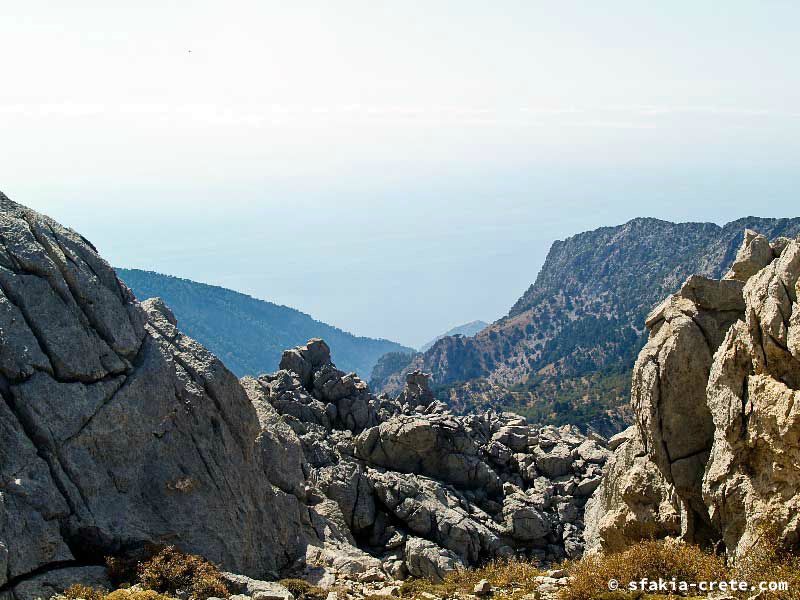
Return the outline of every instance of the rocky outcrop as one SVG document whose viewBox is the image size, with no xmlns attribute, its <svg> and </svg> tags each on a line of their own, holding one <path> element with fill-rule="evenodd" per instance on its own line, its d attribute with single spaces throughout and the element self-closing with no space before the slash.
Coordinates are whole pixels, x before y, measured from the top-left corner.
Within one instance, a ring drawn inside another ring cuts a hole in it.
<svg viewBox="0 0 800 600">
<path fill-rule="evenodd" d="M 723 280 L 690 277 L 679 292 L 656 308 L 646 322 L 651 335 L 634 368 L 632 396 L 637 423 L 607 465 L 604 482 L 587 507 L 587 546 L 615 549 L 641 538 L 679 535 L 687 540 L 711 545 L 721 540 L 733 556 L 742 556 L 763 535 L 774 535 L 791 544 L 798 543 L 800 496 L 797 491 L 800 471 L 800 419 L 795 408 L 800 382 L 798 283 L 800 276 L 800 241 L 781 238 L 770 243 L 766 237 L 747 230 L 735 262 Z"/>
<path fill-rule="evenodd" d="M 745 318 L 730 329 L 715 359 L 707 387 L 708 403 L 715 427 L 713 444 L 703 483 L 703 492 L 712 521 L 718 528 L 727 547 L 738 555 L 743 554 L 766 530 L 793 544 L 800 542 L 798 516 L 800 505 L 800 416 L 797 402 L 800 398 L 800 306 L 798 302 L 798 281 L 800 277 L 800 241 L 780 241 L 772 247 L 772 261 L 749 278 L 744 288 Z M 766 241 L 756 235 L 750 245 Z"/>
<path fill-rule="evenodd" d="M 604 439 L 581 436 L 570 428 L 539 427 L 514 414 L 489 411 L 482 415 L 456 416 L 433 397 L 426 373 L 413 372 L 399 397 L 375 396 L 357 375 L 337 369 L 326 342 L 317 339 L 284 352 L 278 373 L 239 381 L 211 352 L 181 332 L 174 314 L 160 298 L 138 302 L 89 242 L 53 221 L 1 197 L 0 202 L 0 447 L 0 592 L 21 598 L 63 589 L 77 573 L 93 574 L 107 555 L 127 556 L 152 543 L 167 543 L 205 557 L 251 582 L 290 574 L 324 585 L 346 578 L 371 582 L 417 575 L 439 579 L 454 568 L 517 554 L 550 562 L 582 553 L 583 510 L 609 453 Z"/>
<path fill-rule="evenodd" d="M 636 415 L 645 450 L 656 464 L 667 482 L 675 487 L 685 506 L 686 515 L 685 526 L 700 530 L 708 527 L 707 513 L 702 497 L 702 477 L 712 443 L 714 426 L 705 398 L 705 391 L 714 353 L 721 343 L 725 332 L 741 315 L 744 309 L 742 283 L 734 280 L 717 281 L 693 275 L 684 284 L 679 291 L 654 310 L 645 322 L 652 335 L 635 364 L 632 385 L 632 405 Z M 713 532 L 702 533 L 698 531 L 697 536 L 713 536 Z"/>
</svg>

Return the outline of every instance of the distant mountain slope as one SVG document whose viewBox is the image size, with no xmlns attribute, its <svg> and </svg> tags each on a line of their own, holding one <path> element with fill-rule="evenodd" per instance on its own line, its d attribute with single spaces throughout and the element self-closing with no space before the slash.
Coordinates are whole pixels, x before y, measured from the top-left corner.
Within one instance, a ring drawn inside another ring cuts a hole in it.
<svg viewBox="0 0 800 600">
<path fill-rule="evenodd" d="M 256 375 L 277 370 L 281 354 L 284 349 L 303 344 L 310 338 L 321 337 L 336 350 L 337 366 L 344 371 L 354 371 L 367 378 L 379 357 L 390 352 L 413 352 L 413 350 L 392 341 L 355 336 L 330 325 L 320 322 L 297 310 L 258 299 L 224 288 L 142 270 L 117 268 L 118 275 L 134 292 L 139 300 L 157 296 L 162 297 L 175 314 L 183 331 L 209 348 L 239 377 L 247 374 Z"/>
<path fill-rule="evenodd" d="M 800 218 L 774 219 L 747 217 L 722 226 L 709 223 L 672 223 L 650 218 L 637 218 L 623 225 L 598 229 L 555 242 L 536 281 L 512 307 L 509 314 L 471 338 L 445 337 L 423 354 L 417 355 L 397 374 L 382 373 L 382 391 L 393 392 L 401 387 L 406 372 L 417 367 L 432 373 L 440 397 L 460 410 L 477 410 L 489 407 L 514 409 L 542 422 L 585 424 L 591 422 L 609 431 L 621 426 L 629 396 L 630 374 L 633 362 L 645 339 L 644 319 L 649 310 L 666 295 L 675 291 L 690 274 L 699 273 L 719 278 L 729 267 L 741 242 L 744 228 L 753 229 L 771 238 L 782 235 L 794 237 L 800 233 Z"/>
<path fill-rule="evenodd" d="M 440 335 L 420 347 L 420 352 L 424 352 L 431 348 L 439 339 L 448 336 L 462 335 L 470 338 L 488 326 L 489 324 L 480 320 L 476 320 L 471 322 L 455 327 Z"/>
</svg>

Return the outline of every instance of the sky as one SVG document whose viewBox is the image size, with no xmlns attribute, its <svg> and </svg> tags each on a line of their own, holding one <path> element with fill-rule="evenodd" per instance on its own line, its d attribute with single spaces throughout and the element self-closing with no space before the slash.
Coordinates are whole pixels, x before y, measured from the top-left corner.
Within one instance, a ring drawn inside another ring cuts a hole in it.
<svg viewBox="0 0 800 600">
<path fill-rule="evenodd" d="M 0 90 L 0 190 L 15 200 L 50 215 L 91 239 L 111 264 L 159 271 L 231 288 L 298 309 L 357 334 L 389 338 L 415 347 L 459 323 L 501 318 L 535 278 L 553 240 L 644 215 L 670 220 L 726 222 L 746 215 L 797 216 L 800 175 L 800 79 L 798 75 L 800 3 L 786 0 L 688 2 L 592 1 L 351 0 L 136 2 L 0 2 L 0 52 L 3 78 Z"/>
</svg>

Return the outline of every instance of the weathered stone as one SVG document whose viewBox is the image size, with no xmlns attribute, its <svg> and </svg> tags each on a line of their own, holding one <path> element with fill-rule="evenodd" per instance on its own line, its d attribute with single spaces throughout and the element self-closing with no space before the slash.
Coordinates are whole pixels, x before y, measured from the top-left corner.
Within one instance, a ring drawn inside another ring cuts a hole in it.
<svg viewBox="0 0 800 600">
<path fill-rule="evenodd" d="M 492 590 L 491 584 L 487 579 L 483 579 L 474 586 L 473 590 L 473 594 L 480 596 L 483 596 L 491 594 Z"/>
<path fill-rule="evenodd" d="M 733 279 L 745 282 L 759 271 L 770 263 L 774 256 L 769 242 L 766 237 L 751 230 L 745 230 L 743 242 L 730 271 L 725 275 L 725 279 Z"/>
<path fill-rule="evenodd" d="M 96 566 L 88 567 L 75 567 L 57 568 L 31 578 L 19 583 L 13 588 L 12 592 L 14 600 L 45 600 L 57 594 L 61 594 L 73 584 L 80 584 L 109 591 L 114 588 L 106 572 L 105 567 Z"/>
<path fill-rule="evenodd" d="M 572 462 L 572 450 L 566 443 L 558 443 L 546 450 L 539 446 L 534 449 L 534 453 L 537 469 L 550 478 L 559 477 L 571 472 Z"/>
<path fill-rule="evenodd" d="M 442 582 L 447 574 L 464 566 L 460 559 L 452 552 L 444 549 L 429 541 L 419 538 L 412 537 L 407 541 L 405 549 L 405 558 L 409 573 L 414 577 L 430 579 L 435 582 Z"/>
<path fill-rule="evenodd" d="M 276 582 L 256 580 L 245 576 L 227 572 L 221 573 L 230 590 L 243 596 L 252 598 L 254 600 L 294 600 L 294 597 L 288 589 Z"/>
<path fill-rule="evenodd" d="M 465 428 L 450 416 L 431 415 L 424 418 L 400 415 L 376 427 L 363 432 L 356 440 L 356 449 L 359 457 L 371 463 L 403 472 L 423 474 L 466 488 L 484 488 L 491 492 L 499 491 L 500 483 L 496 473 L 479 457 L 479 446 L 469 435 Z"/>
<path fill-rule="evenodd" d="M 715 425 L 714 442 L 703 483 L 703 490 L 713 521 L 719 528 L 728 549 L 736 555 L 743 555 L 758 539 L 765 527 L 790 543 L 797 543 L 796 516 L 800 507 L 800 495 L 797 491 L 800 478 L 797 467 L 800 462 L 800 417 L 798 413 L 800 364 L 783 343 L 798 312 L 797 289 L 800 276 L 800 243 L 792 241 L 787 243 L 780 256 L 750 279 L 745 287 L 746 321 L 733 326 L 715 357 L 708 384 L 708 402 Z"/>
<path fill-rule="evenodd" d="M 628 440 L 617 447 L 605 468 L 603 481 L 587 503 L 585 515 L 586 528 L 584 536 L 587 548 L 594 549 L 598 548 L 612 552 L 621 551 L 644 539 L 655 539 L 679 535 L 681 529 L 679 500 L 671 485 L 666 482 L 658 468 L 648 457 L 638 433 L 636 426 L 627 429 L 624 437 Z"/>
</svg>

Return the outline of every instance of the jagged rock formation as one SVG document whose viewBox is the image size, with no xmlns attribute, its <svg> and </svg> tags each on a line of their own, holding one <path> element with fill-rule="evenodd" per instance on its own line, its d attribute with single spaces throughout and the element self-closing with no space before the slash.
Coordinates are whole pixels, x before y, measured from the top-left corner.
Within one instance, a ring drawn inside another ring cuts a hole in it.
<svg viewBox="0 0 800 600">
<path fill-rule="evenodd" d="M 708 223 L 670 223 L 653 219 L 636 219 L 618 227 L 608 227 L 584 233 L 554 243 L 535 282 L 504 317 L 472 337 L 444 337 L 422 355 L 396 355 L 376 368 L 373 387 L 379 392 L 397 394 L 404 385 L 404 374 L 418 368 L 433 375 L 433 386 L 456 412 L 480 412 L 490 406 L 521 412 L 537 422 L 558 424 L 573 423 L 582 427 L 587 423 L 609 436 L 634 422 L 628 408 L 632 366 L 646 338 L 645 318 L 654 305 L 673 292 L 693 273 L 718 279 L 728 270 L 737 252 L 745 228 L 755 229 L 770 237 L 800 235 L 800 219 L 762 219 L 749 216 L 721 227 Z M 397 367 L 394 376 L 387 372 L 390 366 Z"/>
<path fill-rule="evenodd" d="M 638 358 L 633 377 L 633 406 L 638 422 L 609 462 L 604 480 L 587 508 L 587 545 L 612 549 L 648 536 L 661 537 L 678 533 L 689 541 L 711 544 L 721 539 L 732 556 L 742 556 L 761 535 L 775 535 L 792 544 L 798 543 L 797 511 L 800 506 L 800 419 L 795 404 L 800 386 L 800 314 L 797 297 L 800 274 L 800 241 L 780 238 L 770 243 L 766 237 L 747 230 L 733 266 L 722 281 L 691 276 L 679 292 L 660 305 L 646 321 L 651 337 Z"/>
<path fill-rule="evenodd" d="M 245 387 L 271 405 L 295 433 L 303 454 L 300 467 L 307 478 L 307 501 L 312 506 L 328 505 L 324 512 L 351 538 L 354 544 L 379 561 L 379 572 L 398 579 L 410 575 L 438 578 L 455 567 L 476 564 L 484 560 L 518 554 L 551 561 L 582 554 L 583 506 L 600 481 L 601 468 L 609 453 L 602 438 L 587 438 L 567 428 L 535 427 L 513 414 L 455 415 L 434 399 L 428 386 L 428 376 L 418 371 L 408 374 L 405 390 L 394 401 L 386 396 L 374 397 L 359 377 L 335 369 L 326 343 L 312 339 L 306 346 L 285 351 L 279 372 L 245 383 Z M 305 575 L 328 580 L 332 577 L 331 566 L 309 560 Z M 364 565 L 364 572 L 373 572 L 375 565 Z"/>
</svg>

